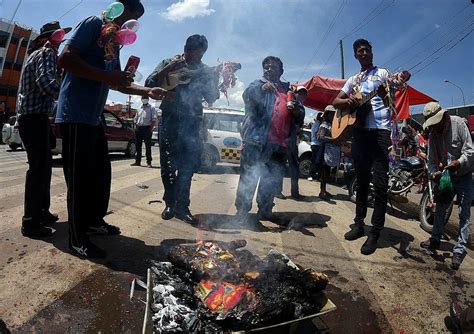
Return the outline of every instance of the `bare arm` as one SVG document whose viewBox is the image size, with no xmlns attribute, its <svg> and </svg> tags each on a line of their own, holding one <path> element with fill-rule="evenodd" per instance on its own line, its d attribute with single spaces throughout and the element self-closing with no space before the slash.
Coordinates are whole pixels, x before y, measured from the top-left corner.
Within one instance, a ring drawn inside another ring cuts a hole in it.
<svg viewBox="0 0 474 334">
<path fill-rule="evenodd" d="M 58 59 L 58 65 L 74 75 L 85 79 L 102 82 L 114 87 L 127 87 L 132 83 L 133 79 L 130 77 L 128 72 L 120 71 L 121 70 L 106 71 L 90 65 L 81 58 L 79 50 L 66 45 Z"/>
<path fill-rule="evenodd" d="M 342 89 L 333 101 L 332 104 L 335 108 L 342 109 L 352 107 L 354 107 L 358 105 L 358 101 L 357 99 L 353 97 L 349 97 Z"/>
</svg>

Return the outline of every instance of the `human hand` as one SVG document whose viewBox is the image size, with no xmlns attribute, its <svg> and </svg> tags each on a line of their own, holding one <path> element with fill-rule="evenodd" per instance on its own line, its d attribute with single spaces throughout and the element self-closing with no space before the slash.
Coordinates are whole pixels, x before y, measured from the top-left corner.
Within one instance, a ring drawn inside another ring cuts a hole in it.
<svg viewBox="0 0 474 334">
<path fill-rule="evenodd" d="M 274 85 L 270 82 L 267 82 L 263 84 L 261 88 L 264 91 L 270 91 L 275 90 L 275 89 Z"/>
<path fill-rule="evenodd" d="M 347 100 L 346 98 L 346 102 L 349 107 L 355 107 L 359 106 L 359 99 L 354 96 L 350 96 Z"/>
<path fill-rule="evenodd" d="M 151 98 L 157 100 L 162 100 L 168 93 L 167 91 L 159 87 L 154 87 L 156 88 L 152 88 L 149 90 L 147 95 Z"/>
<path fill-rule="evenodd" d="M 461 166 L 459 160 L 453 160 L 452 162 L 445 167 L 444 168 L 445 170 L 454 171 L 458 170 Z"/>
<path fill-rule="evenodd" d="M 133 81 L 133 76 L 130 72 L 118 70 L 113 70 L 111 71 L 106 71 L 105 80 L 104 78 L 105 83 L 112 87 L 116 88 L 127 87 L 131 85 Z"/>
<path fill-rule="evenodd" d="M 439 181 L 440 177 L 441 177 L 442 173 L 438 171 L 438 172 L 431 173 L 430 175 L 431 179 L 435 181 L 435 182 Z"/>
</svg>

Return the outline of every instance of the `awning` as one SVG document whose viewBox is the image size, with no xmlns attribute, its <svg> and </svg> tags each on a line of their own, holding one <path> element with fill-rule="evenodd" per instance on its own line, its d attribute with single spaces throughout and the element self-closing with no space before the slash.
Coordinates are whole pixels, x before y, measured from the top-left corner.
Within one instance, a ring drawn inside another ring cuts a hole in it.
<svg viewBox="0 0 474 334">
<path fill-rule="evenodd" d="M 334 99 L 338 94 L 346 81 L 345 79 L 340 79 L 317 76 L 313 76 L 312 78 L 304 82 L 293 85 L 293 87 L 298 86 L 304 86 L 308 91 L 308 96 L 305 102 L 305 106 L 321 111 L 328 105 L 331 104 Z M 398 112 L 398 118 L 400 121 L 409 117 L 409 106 L 412 105 L 424 104 L 436 100 L 407 85 L 407 89 L 402 92 L 398 91 L 395 95 L 396 101 L 396 108 Z"/>
</svg>

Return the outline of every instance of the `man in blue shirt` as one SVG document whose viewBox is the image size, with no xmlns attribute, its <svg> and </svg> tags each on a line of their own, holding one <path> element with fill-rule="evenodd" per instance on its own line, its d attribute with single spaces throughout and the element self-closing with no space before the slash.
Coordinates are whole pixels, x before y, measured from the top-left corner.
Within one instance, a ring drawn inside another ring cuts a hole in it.
<svg viewBox="0 0 474 334">
<path fill-rule="evenodd" d="M 119 47 L 111 38 L 104 44 L 100 42 L 103 37 L 104 27 L 119 27 L 125 22 L 131 19 L 137 19 L 143 15 L 145 9 L 139 0 L 119 0 L 124 6 L 124 12 L 111 23 L 105 18 L 93 16 L 82 21 L 76 28 L 72 36 L 67 42 L 59 58 L 59 66 L 63 67 L 65 72 L 61 87 L 56 118 L 61 130 L 63 167 L 68 190 L 67 196 L 69 231 L 69 248 L 76 254 L 90 258 L 104 258 L 106 252 L 91 242 L 88 237 L 89 232 L 107 235 L 120 234 L 119 228 L 106 223 L 103 219 L 106 214 L 110 195 L 111 175 L 111 167 L 107 144 L 101 117 L 108 93 L 110 87 L 126 94 L 148 96 L 157 99 L 161 97 L 163 90 L 146 88 L 132 83 L 133 79 L 129 72 L 120 70 Z"/>
<path fill-rule="evenodd" d="M 354 226 L 345 236 L 345 240 L 355 240 L 364 236 L 364 220 L 367 214 L 368 195 L 369 183 L 372 178 L 375 193 L 374 210 L 372 217 L 372 228 L 366 241 L 361 248 L 361 254 L 368 255 L 374 253 L 377 247 L 377 242 L 384 225 L 388 194 L 389 148 L 391 144 L 391 132 L 392 116 L 390 108 L 385 105 L 382 97 L 384 96 L 381 84 L 391 76 L 386 69 L 379 68 L 373 65 L 372 45 L 366 40 L 358 39 L 353 44 L 354 56 L 359 62 L 362 70 L 357 74 L 349 78 L 338 95 L 333 101 L 333 105 L 337 108 L 359 107 L 364 109 L 366 116 L 361 122 L 361 126 L 354 128 L 353 133 L 352 152 L 357 179 L 356 215 L 354 221 Z M 380 92 L 363 106 L 359 106 L 359 100 L 353 96 L 357 91 L 365 95 L 376 89 Z M 358 122 L 362 112 L 357 111 Z M 406 80 L 410 73 L 406 72 Z"/>
</svg>

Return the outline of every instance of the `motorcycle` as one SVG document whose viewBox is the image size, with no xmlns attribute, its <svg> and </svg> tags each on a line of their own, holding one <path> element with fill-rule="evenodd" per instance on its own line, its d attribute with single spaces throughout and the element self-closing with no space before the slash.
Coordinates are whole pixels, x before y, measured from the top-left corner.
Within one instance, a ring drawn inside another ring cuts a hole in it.
<svg viewBox="0 0 474 334">
<path fill-rule="evenodd" d="M 425 231 L 430 233 L 433 227 L 435 207 L 434 198 L 434 181 L 429 178 L 428 164 L 426 156 L 426 145 L 418 145 L 416 152 L 416 156 L 405 157 L 398 160 L 394 160 L 390 162 L 388 187 L 389 203 L 395 202 L 404 203 L 408 202 L 407 195 L 415 185 L 418 187 L 417 193 L 422 193 L 422 197 L 419 205 L 419 215 L 420 227 Z M 348 188 L 350 199 L 355 204 L 356 200 L 357 178 L 355 176 Z M 373 184 L 370 182 L 368 202 L 372 207 L 374 200 L 373 193 Z M 452 212 L 453 206 L 452 201 L 446 213 L 445 224 L 446 224 Z"/>
</svg>

